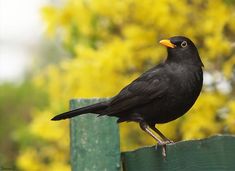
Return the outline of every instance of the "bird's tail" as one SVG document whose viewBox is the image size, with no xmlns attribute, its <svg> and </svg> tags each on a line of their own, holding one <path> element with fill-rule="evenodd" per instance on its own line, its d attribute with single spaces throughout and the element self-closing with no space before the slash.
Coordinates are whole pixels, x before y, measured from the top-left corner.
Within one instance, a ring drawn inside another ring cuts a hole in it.
<svg viewBox="0 0 235 171">
<path fill-rule="evenodd" d="M 99 111 L 101 111 L 108 107 L 108 106 L 107 102 L 101 102 L 99 103 L 98 103 L 91 105 L 83 107 L 73 110 L 57 115 L 50 120 L 54 120 L 52 121 L 60 120 L 70 118 L 80 115 L 88 113 L 99 113 Z"/>
</svg>

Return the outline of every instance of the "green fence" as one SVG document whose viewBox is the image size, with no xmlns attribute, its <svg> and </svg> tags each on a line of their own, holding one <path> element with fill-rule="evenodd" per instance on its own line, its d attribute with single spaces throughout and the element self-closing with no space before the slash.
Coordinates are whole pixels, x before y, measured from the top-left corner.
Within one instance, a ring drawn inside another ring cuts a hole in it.
<svg viewBox="0 0 235 171">
<path fill-rule="evenodd" d="M 118 126 L 115 118 L 105 117 L 98 117 L 95 115 L 90 114 L 77 117 L 71 119 L 70 125 L 71 145 L 71 166 L 73 171 L 150 171 L 235 171 L 235 137 L 233 136 L 220 135 L 201 140 L 184 141 L 173 144 L 167 145 L 167 157 L 163 159 L 162 155 L 161 148 L 150 147 L 146 147 L 129 152 L 120 152 L 119 141 L 119 133 Z M 105 99 L 83 99 L 77 100 L 75 99 L 70 102 L 71 109 L 73 109 L 95 103 Z"/>
</svg>

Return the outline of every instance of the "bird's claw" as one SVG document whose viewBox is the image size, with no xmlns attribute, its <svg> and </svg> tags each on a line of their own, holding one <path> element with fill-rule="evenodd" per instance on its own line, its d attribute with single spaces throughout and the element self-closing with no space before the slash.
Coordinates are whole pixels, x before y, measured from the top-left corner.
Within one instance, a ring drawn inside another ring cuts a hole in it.
<svg viewBox="0 0 235 171">
<path fill-rule="evenodd" d="M 158 143 L 155 148 L 156 150 L 158 146 L 159 145 L 160 146 L 162 147 L 162 155 L 165 159 L 166 155 L 166 145 L 169 144 L 175 143 L 171 140 L 167 139 L 167 140 L 159 142 Z"/>
<path fill-rule="evenodd" d="M 173 144 L 175 142 L 169 139 L 165 139 L 167 140 L 163 141 L 163 144 Z"/>
<path fill-rule="evenodd" d="M 174 142 L 173 141 L 168 139 L 169 140 L 162 141 L 158 143 L 160 146 L 164 146 L 168 144 L 173 144 Z"/>
<path fill-rule="evenodd" d="M 162 147 L 162 155 L 165 159 L 166 155 L 166 147 L 167 143 L 165 142 L 159 142 L 158 145 L 155 146 L 156 151 L 157 150 L 158 146 Z"/>
</svg>

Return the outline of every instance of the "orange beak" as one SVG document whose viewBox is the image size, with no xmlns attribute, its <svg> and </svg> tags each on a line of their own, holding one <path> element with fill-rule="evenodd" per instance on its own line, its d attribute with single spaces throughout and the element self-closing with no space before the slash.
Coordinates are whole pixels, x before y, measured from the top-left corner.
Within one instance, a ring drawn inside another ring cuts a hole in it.
<svg viewBox="0 0 235 171">
<path fill-rule="evenodd" d="M 177 46 L 169 41 L 171 40 L 161 40 L 159 43 L 162 45 L 166 46 L 167 47 L 174 48 Z"/>
</svg>

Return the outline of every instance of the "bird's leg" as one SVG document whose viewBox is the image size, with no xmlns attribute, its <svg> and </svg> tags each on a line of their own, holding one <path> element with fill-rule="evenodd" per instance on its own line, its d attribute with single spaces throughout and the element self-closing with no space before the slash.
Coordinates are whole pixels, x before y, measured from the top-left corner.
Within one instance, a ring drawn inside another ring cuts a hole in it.
<svg viewBox="0 0 235 171">
<path fill-rule="evenodd" d="M 160 145 L 164 144 L 165 143 L 161 141 L 158 137 L 154 135 L 150 129 L 149 129 L 147 124 L 144 122 L 140 122 L 139 124 L 141 129 L 144 131 L 157 141 L 159 145 Z"/>
<path fill-rule="evenodd" d="M 175 143 L 173 141 L 169 139 L 160 132 L 160 130 L 158 130 L 154 125 L 149 127 L 154 131 L 162 138 L 165 143 L 169 144 L 170 143 Z"/>
<path fill-rule="evenodd" d="M 152 133 L 150 129 L 148 129 L 148 125 L 144 122 L 140 122 L 139 124 L 142 130 L 146 132 L 147 133 L 157 141 L 159 145 L 162 145 L 162 156 L 165 157 L 166 157 L 166 143 L 161 141 L 161 140 Z"/>
</svg>

